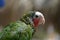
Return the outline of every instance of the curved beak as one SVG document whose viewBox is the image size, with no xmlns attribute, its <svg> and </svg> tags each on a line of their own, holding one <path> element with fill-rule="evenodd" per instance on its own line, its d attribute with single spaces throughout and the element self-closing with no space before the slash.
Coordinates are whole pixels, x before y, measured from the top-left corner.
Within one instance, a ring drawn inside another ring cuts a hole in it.
<svg viewBox="0 0 60 40">
<path fill-rule="evenodd" d="M 45 18 L 43 16 L 42 23 L 43 24 L 45 24 Z"/>
<path fill-rule="evenodd" d="M 41 16 L 40 20 L 39 25 L 41 24 L 45 24 L 45 18 Z"/>
</svg>

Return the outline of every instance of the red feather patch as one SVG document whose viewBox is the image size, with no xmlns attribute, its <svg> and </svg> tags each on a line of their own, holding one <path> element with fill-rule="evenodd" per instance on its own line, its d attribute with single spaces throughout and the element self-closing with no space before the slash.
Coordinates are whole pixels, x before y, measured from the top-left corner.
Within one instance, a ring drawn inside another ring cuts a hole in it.
<svg viewBox="0 0 60 40">
<path fill-rule="evenodd" d="M 36 18 L 33 19 L 34 27 L 38 27 L 40 19 Z"/>
</svg>

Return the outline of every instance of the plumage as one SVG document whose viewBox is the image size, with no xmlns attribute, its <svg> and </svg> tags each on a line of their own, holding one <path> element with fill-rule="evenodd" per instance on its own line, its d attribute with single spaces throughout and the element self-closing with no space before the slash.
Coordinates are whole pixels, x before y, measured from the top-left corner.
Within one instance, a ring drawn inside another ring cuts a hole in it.
<svg viewBox="0 0 60 40">
<path fill-rule="evenodd" d="M 13 22 L 6 26 L 2 32 L 0 32 L 0 40 L 30 40 L 32 37 L 33 30 L 31 26 L 30 28 L 30 25 L 26 25 L 25 23 L 20 21 L 15 21 L 17 22 Z"/>
<path fill-rule="evenodd" d="M 32 16 L 32 14 L 31 15 L 27 14 L 27 15 L 25 15 L 19 20 L 15 22 L 12 22 L 5 26 L 5 28 L 0 32 L 0 40 L 31 40 L 33 34 L 34 34 L 34 29 L 27 18 L 27 17 L 31 17 Z M 28 23 L 26 23 L 28 21 Z M 25 19 L 23 20 L 23 19 Z M 24 21 L 24 20 L 26 20 Z"/>
<path fill-rule="evenodd" d="M 35 12 L 31 11 L 33 12 L 27 12 L 29 13 L 25 14 L 24 15 L 21 19 L 16 21 L 17 22 L 12 22 L 5 26 L 5 27 L 0 33 L 0 40 L 31 40 L 36 30 L 34 26 L 33 20 L 34 21 L 33 19 L 35 15 Z M 37 14 L 37 16 L 38 16 L 38 15 Z M 41 16 L 41 15 L 40 14 L 40 16 Z"/>
</svg>

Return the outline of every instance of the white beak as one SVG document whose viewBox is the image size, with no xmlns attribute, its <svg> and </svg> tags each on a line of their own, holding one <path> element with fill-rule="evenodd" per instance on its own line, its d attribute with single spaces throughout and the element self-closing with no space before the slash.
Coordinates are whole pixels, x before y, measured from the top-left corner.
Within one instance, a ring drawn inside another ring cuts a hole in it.
<svg viewBox="0 0 60 40">
<path fill-rule="evenodd" d="M 42 19 L 42 24 L 45 24 L 45 18 Z"/>
</svg>

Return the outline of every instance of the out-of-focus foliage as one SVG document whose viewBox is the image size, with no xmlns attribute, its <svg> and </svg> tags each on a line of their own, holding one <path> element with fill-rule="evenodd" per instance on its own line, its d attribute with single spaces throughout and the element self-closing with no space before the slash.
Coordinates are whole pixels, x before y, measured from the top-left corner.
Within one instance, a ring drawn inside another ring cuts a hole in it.
<svg viewBox="0 0 60 40">
<path fill-rule="evenodd" d="M 5 3 L 4 7 L 2 9 L 0 9 L 0 25 L 4 26 L 7 25 L 8 23 L 18 20 L 23 16 L 23 14 L 29 11 L 32 9 L 32 5 L 31 2 L 29 0 L 4 0 Z M 2 3 L 0 2 L 0 3 Z M 1 0 L 0 0 L 1 1 Z"/>
</svg>

